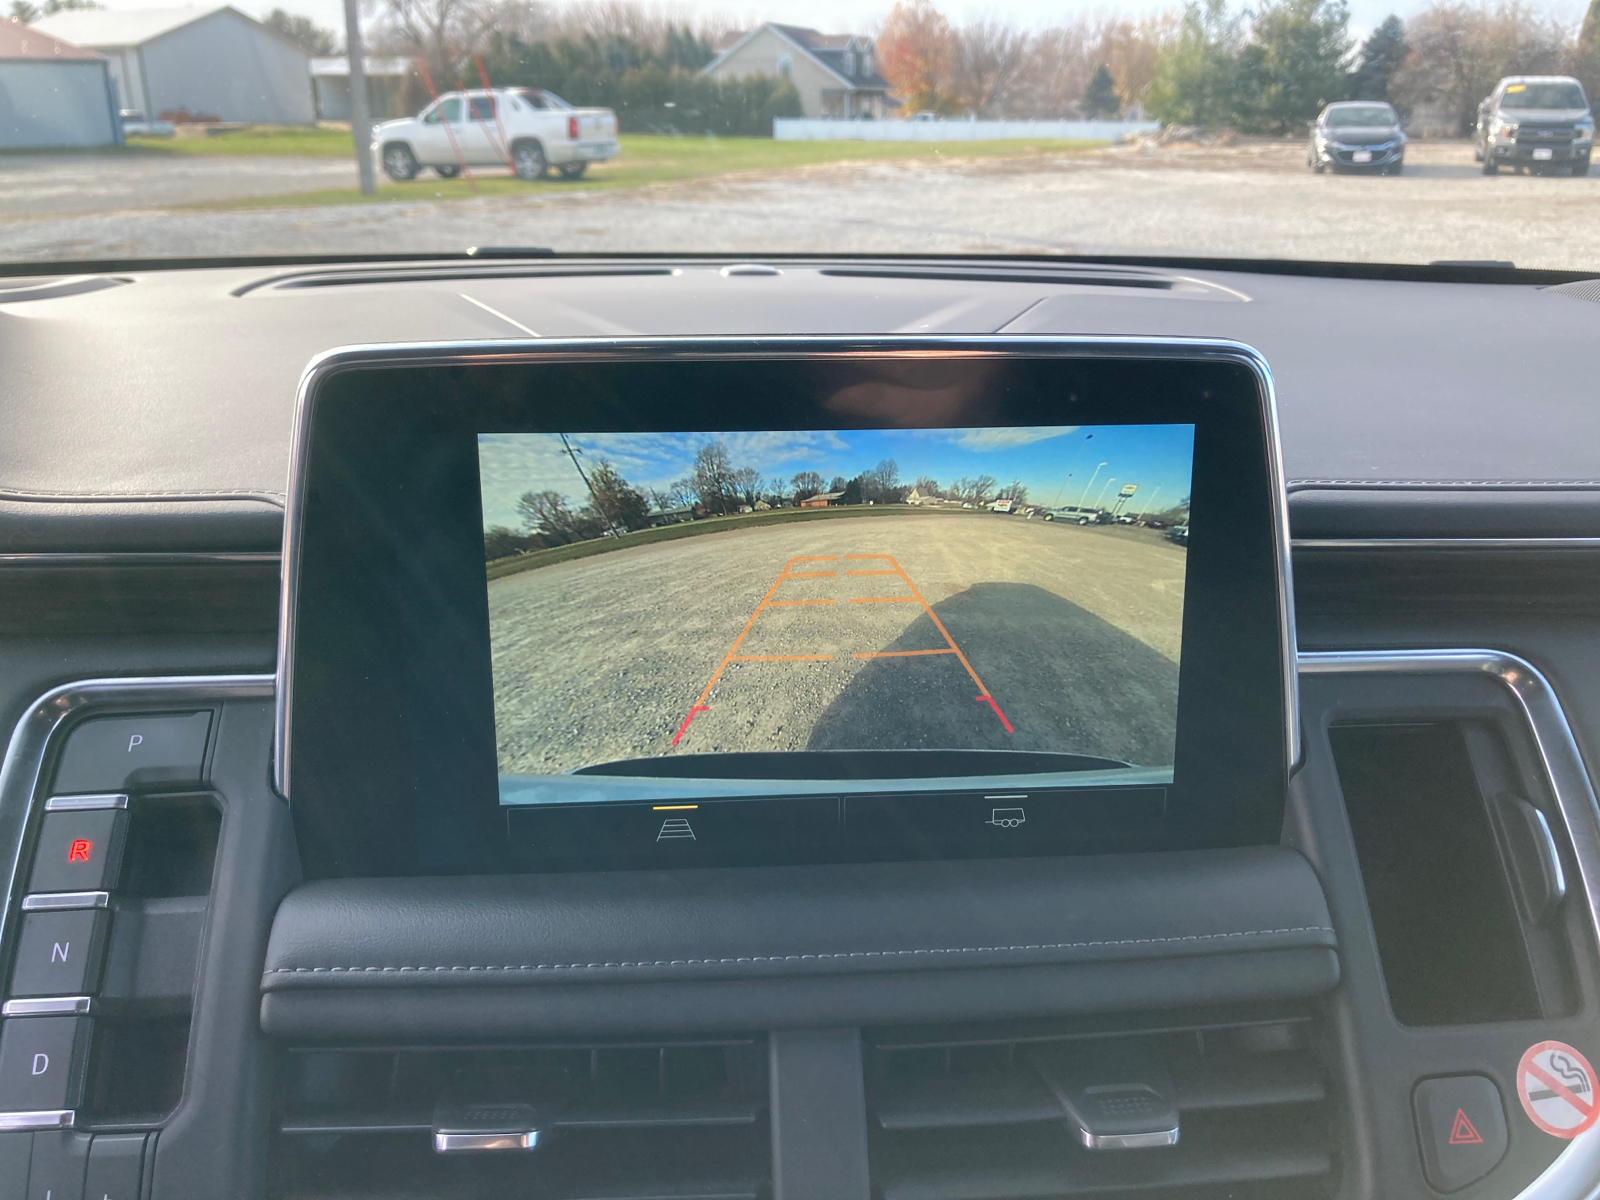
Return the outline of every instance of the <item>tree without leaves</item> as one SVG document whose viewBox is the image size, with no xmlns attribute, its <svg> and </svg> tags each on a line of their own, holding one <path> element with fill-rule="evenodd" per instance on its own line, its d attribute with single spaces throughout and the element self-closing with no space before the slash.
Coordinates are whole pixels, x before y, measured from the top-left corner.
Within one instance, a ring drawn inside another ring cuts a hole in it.
<svg viewBox="0 0 1600 1200">
<path fill-rule="evenodd" d="M 1411 53 L 1391 80 L 1390 91 L 1397 105 L 1412 110 L 1426 108 L 1444 112 L 1456 132 L 1465 135 L 1475 126 L 1478 105 L 1501 77 L 1513 74 L 1551 74 L 1564 72 L 1572 55 L 1566 35 L 1557 23 L 1518 0 L 1506 0 L 1495 7 L 1438 0 L 1410 19 L 1406 30 Z"/>
<path fill-rule="evenodd" d="M 1117 115 L 1121 107 L 1121 101 L 1114 79 L 1108 66 L 1102 62 L 1096 69 L 1084 93 L 1082 104 L 1086 116 L 1093 118 L 1111 118 Z"/>
<path fill-rule="evenodd" d="M 992 475 L 984 474 L 977 477 L 971 484 L 971 495 L 974 501 L 980 503 L 996 489 L 997 481 Z"/>
<path fill-rule="evenodd" d="M 542 534 L 558 545 L 577 540 L 580 518 L 568 506 L 565 498 L 559 491 L 547 490 L 524 493 L 517 502 L 517 509 L 528 532 Z"/>
<path fill-rule="evenodd" d="M 830 493 L 842 493 L 845 489 L 847 481 L 842 475 L 835 475 L 829 483 L 827 490 Z"/>
<path fill-rule="evenodd" d="M 895 460 L 886 459 L 880 461 L 872 470 L 863 473 L 860 477 L 863 499 L 879 504 L 899 502 L 905 490 L 899 484 L 898 468 Z"/>
<path fill-rule="evenodd" d="M 795 474 L 791 480 L 794 503 L 798 505 L 802 501 L 823 491 L 823 481 L 820 475 L 814 471 L 804 471 Z"/>
<path fill-rule="evenodd" d="M 945 91 L 969 110 L 983 117 L 993 116 L 1005 108 L 1028 63 L 1030 40 L 1027 34 L 991 16 L 971 21 L 956 34 L 950 67 L 951 77 L 943 86 Z"/>
<path fill-rule="evenodd" d="M 707 512 L 725 514 L 737 508 L 735 475 L 727 448 L 722 442 L 716 440 L 703 444 L 697 451 L 690 479 L 696 495 Z"/>
<path fill-rule="evenodd" d="M 281 34 L 313 56 L 327 56 L 335 53 L 339 44 L 334 32 L 319 25 L 309 17 L 297 14 L 292 14 L 281 8 L 274 8 L 263 23 Z"/>
<path fill-rule="evenodd" d="M 918 476 L 913 487 L 921 496 L 937 496 L 941 494 L 937 480 L 927 476 Z"/>
<path fill-rule="evenodd" d="M 632 531 L 647 527 L 649 506 L 644 496 L 625 479 L 607 459 L 600 459 L 589 471 L 589 482 L 601 517 L 608 523 Z"/>
<path fill-rule="evenodd" d="M 733 471 L 733 482 L 736 495 L 743 505 L 752 506 L 761 498 L 762 480 L 759 472 L 755 467 L 745 466 Z"/>
</svg>

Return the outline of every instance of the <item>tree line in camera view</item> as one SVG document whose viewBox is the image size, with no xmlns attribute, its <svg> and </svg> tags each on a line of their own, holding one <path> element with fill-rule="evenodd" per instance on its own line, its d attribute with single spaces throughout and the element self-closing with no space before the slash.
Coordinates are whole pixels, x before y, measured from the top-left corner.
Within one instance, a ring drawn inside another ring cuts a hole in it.
<svg viewBox="0 0 1600 1200">
<path fill-rule="evenodd" d="M 524 492 L 517 503 L 522 529 L 497 524 L 485 530 L 485 557 L 491 561 L 526 552 L 637 531 L 666 523 L 798 507 L 808 504 L 848 506 L 904 503 L 909 495 L 979 505 L 1006 499 L 1020 506 L 1028 501 L 1028 487 L 1017 480 L 1004 485 L 988 474 L 959 478 L 946 485 L 924 475 L 909 483 L 901 480 L 897 463 L 889 458 L 851 477 L 802 470 L 787 478 L 766 477 L 752 465 L 736 466 L 725 443 L 711 439 L 699 447 L 690 473 L 660 488 L 635 488 L 608 459 L 600 458 L 584 472 L 589 500 L 575 505 L 568 495 L 553 489 Z"/>
</svg>

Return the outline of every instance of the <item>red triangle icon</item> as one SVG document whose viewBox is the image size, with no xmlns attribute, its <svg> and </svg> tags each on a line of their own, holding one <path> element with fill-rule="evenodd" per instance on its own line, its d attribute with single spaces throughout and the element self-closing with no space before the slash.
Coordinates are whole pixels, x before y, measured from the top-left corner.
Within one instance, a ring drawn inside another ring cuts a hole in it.
<svg viewBox="0 0 1600 1200">
<path fill-rule="evenodd" d="M 1449 1145 L 1475 1145 L 1483 1143 L 1483 1139 L 1462 1109 L 1458 1108 L 1448 1140 Z"/>
</svg>

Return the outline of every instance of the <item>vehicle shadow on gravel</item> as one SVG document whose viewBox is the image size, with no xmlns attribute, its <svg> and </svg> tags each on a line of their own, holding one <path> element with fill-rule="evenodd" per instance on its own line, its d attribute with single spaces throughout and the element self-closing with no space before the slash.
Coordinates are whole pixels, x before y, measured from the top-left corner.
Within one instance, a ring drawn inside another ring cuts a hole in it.
<svg viewBox="0 0 1600 1200">
<path fill-rule="evenodd" d="M 1045 750 L 1104 756 L 1150 767 L 1172 763 L 1179 665 L 1103 619 L 1045 589 L 1027 584 L 995 582 L 976 584 L 932 607 L 1015 730 L 1008 734 L 955 655 L 869 659 L 813 726 L 807 747 L 812 750 L 937 748 Z M 914 650 L 943 642 L 924 613 L 881 651 Z"/>
</svg>

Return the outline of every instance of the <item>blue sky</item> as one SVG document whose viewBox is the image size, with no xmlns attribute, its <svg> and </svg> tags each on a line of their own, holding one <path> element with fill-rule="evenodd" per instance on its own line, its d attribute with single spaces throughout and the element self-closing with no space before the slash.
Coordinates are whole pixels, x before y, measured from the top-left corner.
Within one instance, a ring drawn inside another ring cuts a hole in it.
<svg viewBox="0 0 1600 1200">
<path fill-rule="evenodd" d="M 994 476 L 1001 486 L 1020 479 L 1028 488 L 1030 502 L 1048 504 L 1108 503 L 1125 483 L 1140 485 L 1131 507 L 1166 508 L 1189 493 L 1194 431 L 1189 424 L 920 430 L 584 434 L 569 435 L 585 464 L 607 459 L 635 486 L 645 491 L 688 475 L 696 449 L 713 436 L 726 444 L 735 467 L 753 466 L 764 476 L 788 480 L 799 471 L 815 471 L 827 481 L 837 474 L 850 478 L 888 458 L 896 461 L 903 484 L 927 474 L 946 487 L 960 477 Z M 575 508 L 588 499 L 581 479 L 554 434 L 484 434 L 479 441 L 485 524 L 520 528 L 515 502 L 523 492 L 553 489 L 567 496 Z"/>
</svg>

